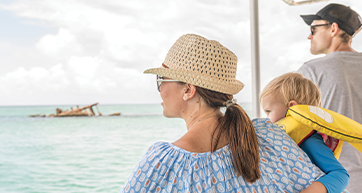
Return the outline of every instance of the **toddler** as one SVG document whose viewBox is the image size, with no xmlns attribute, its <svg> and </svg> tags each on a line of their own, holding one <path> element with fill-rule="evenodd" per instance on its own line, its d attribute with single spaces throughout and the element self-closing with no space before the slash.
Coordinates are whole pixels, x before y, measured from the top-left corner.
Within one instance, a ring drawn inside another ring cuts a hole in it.
<svg viewBox="0 0 362 193">
<path fill-rule="evenodd" d="M 269 119 L 274 123 L 285 117 L 288 108 L 299 104 L 317 106 L 321 106 L 321 95 L 318 87 L 311 81 L 301 75 L 302 74 L 291 72 L 293 73 L 287 73 L 276 78 L 266 85 L 260 96 L 260 102 L 263 109 Z M 301 192 L 317 192 L 340 193 L 348 186 L 349 176 L 347 172 L 335 157 L 333 153 L 330 149 L 324 142 L 322 136 L 315 131 L 312 135 L 307 138 L 300 144 L 300 148 L 305 151 L 313 163 L 321 169 L 326 175 L 319 179 L 306 189 Z"/>
</svg>

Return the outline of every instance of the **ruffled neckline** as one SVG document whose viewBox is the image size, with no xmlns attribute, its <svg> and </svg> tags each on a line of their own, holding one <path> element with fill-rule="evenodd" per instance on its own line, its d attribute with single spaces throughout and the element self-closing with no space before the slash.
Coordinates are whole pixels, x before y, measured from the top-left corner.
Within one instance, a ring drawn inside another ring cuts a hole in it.
<svg viewBox="0 0 362 193">
<path fill-rule="evenodd" d="M 199 153 L 195 152 L 191 152 L 181 148 L 175 145 L 170 142 L 158 142 L 158 145 L 167 145 L 179 152 L 185 154 L 189 154 L 193 156 L 199 157 L 204 156 L 209 156 L 213 154 L 217 154 L 223 152 L 230 152 L 230 146 L 228 145 L 223 146 L 225 147 L 220 148 L 213 152 L 210 151 L 208 152 Z"/>
</svg>

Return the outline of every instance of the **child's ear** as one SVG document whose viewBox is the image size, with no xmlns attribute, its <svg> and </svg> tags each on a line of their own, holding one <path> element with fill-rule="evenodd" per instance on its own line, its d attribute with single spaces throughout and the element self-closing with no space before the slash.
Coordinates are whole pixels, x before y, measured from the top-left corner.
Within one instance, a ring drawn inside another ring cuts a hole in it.
<svg viewBox="0 0 362 193">
<path fill-rule="evenodd" d="M 288 102 L 288 108 L 294 106 L 299 104 L 294 100 L 292 100 Z"/>
</svg>

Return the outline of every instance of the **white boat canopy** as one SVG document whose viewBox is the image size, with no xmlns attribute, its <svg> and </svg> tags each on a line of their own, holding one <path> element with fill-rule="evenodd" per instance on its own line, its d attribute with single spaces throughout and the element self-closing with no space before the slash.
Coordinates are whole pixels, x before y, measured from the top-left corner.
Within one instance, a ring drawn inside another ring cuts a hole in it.
<svg viewBox="0 0 362 193">
<path fill-rule="evenodd" d="M 252 114 L 253 118 L 257 117 L 261 117 L 261 109 L 259 101 L 260 87 L 260 65 L 259 42 L 259 29 L 258 6 L 258 0 L 250 0 L 250 16 L 251 44 L 251 57 L 252 67 L 251 65 L 252 73 Z M 327 0 L 282 0 L 286 3 L 290 5 L 295 5 L 308 4 L 323 1 L 329 1 Z"/>
<path fill-rule="evenodd" d="M 290 5 L 295 5 L 310 4 L 316 2 L 325 1 L 329 1 L 327 0 L 283 0 L 284 2 Z"/>
</svg>

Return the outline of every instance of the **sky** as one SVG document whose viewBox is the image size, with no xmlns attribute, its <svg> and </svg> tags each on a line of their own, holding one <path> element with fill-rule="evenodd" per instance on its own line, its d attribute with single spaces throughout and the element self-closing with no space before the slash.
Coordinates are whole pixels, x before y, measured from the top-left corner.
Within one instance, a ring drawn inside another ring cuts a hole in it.
<svg viewBox="0 0 362 193">
<path fill-rule="evenodd" d="M 234 52 L 238 58 L 237 79 L 243 82 L 245 86 L 241 92 L 235 95 L 239 102 L 252 102 L 252 93 L 250 27 L 250 3 L 246 0 L 131 0 L 0 0 L 0 106 L 45 105 L 85 105 L 97 102 L 101 104 L 147 104 L 160 103 L 161 99 L 157 90 L 154 75 L 143 74 L 144 69 L 161 66 L 170 47 L 180 36 L 190 33 L 201 35 L 209 39 L 216 40 Z M 323 55 L 314 56 L 309 53 L 310 42 L 307 38 L 310 32 L 309 28 L 300 17 L 301 14 L 314 14 L 328 3 L 339 3 L 347 5 L 362 15 L 362 1 L 352 0 L 343 0 L 322 2 L 292 7 L 281 0 L 259 0 L 260 62 L 261 89 L 274 78 L 282 74 L 296 70 L 306 61 Z M 362 35 L 358 34 L 353 40 L 352 47 L 358 51 L 362 51 Z"/>
</svg>

